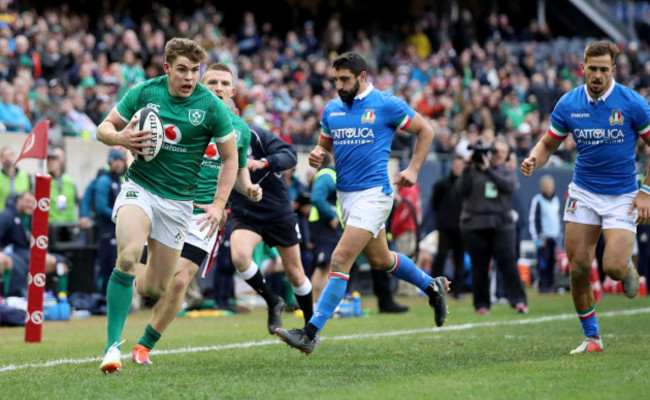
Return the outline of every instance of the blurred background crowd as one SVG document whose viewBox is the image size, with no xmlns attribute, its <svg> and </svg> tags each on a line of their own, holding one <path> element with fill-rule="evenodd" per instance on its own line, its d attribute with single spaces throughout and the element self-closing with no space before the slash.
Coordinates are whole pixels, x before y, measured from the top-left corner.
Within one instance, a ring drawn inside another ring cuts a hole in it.
<svg viewBox="0 0 650 400">
<path fill-rule="evenodd" d="M 571 24 L 565 21 L 563 27 L 552 26 L 514 1 L 487 1 L 404 2 L 410 7 L 404 18 L 391 21 L 391 10 L 372 9 L 370 5 L 351 5 L 344 1 L 279 1 L 240 7 L 236 4 L 213 5 L 210 1 L 137 3 L 103 1 L 96 4 L 80 0 L 48 6 L 37 2 L 0 0 L 0 132 L 28 133 L 39 120 L 50 120 L 50 146 L 62 146 L 64 136 L 95 140 L 97 125 L 129 88 L 138 83 L 163 74 L 165 41 L 177 36 L 190 38 L 201 44 L 209 54 L 204 66 L 214 62 L 229 63 L 236 78 L 235 104 L 246 122 L 269 129 L 301 151 L 310 149 L 318 140 L 320 115 L 327 102 L 337 95 L 330 80 L 329 61 L 345 50 L 359 51 L 370 63 L 369 79 L 375 87 L 400 97 L 431 122 L 436 134 L 431 157 L 451 161 L 454 155 L 469 157 L 468 145 L 503 136 L 521 159 L 547 129 L 554 105 L 564 93 L 583 83 L 580 64 L 586 42 L 607 36 L 600 32 L 587 29 L 581 36 L 567 30 Z M 626 2 L 611 2 L 612 15 L 632 25 L 635 40 L 618 42 L 622 52 L 618 59 L 615 79 L 650 99 L 650 4 L 638 3 L 633 14 L 627 13 Z M 569 138 L 550 164 L 571 169 L 575 154 Z M 395 154 L 409 155 L 415 139 L 400 131 L 393 143 Z M 286 181 L 298 198 L 300 184 L 306 188 L 307 182 L 288 173 Z M 650 151 L 647 146 L 639 146 L 639 171 L 643 170 Z M 62 162 L 65 171 L 65 153 L 53 153 L 49 160 Z M 77 186 L 75 198 L 81 199 L 86 188 Z M 559 2 L 547 0 L 548 12 Z M 448 166 L 439 175 L 447 174 Z"/>
</svg>

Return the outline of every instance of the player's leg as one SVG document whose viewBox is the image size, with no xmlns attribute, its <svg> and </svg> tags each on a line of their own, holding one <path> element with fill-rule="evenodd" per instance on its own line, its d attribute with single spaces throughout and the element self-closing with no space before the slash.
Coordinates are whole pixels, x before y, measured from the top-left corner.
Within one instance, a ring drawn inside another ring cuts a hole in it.
<svg viewBox="0 0 650 400">
<path fill-rule="evenodd" d="M 135 266 L 140 258 L 143 244 L 148 236 L 151 229 L 151 220 L 149 216 L 140 206 L 130 204 L 119 207 L 117 212 L 116 235 L 118 254 L 115 268 L 111 274 L 107 287 L 107 339 L 104 359 L 100 368 L 106 373 L 121 371 L 120 346 L 120 340 L 125 321 L 131 304 Z"/>
<path fill-rule="evenodd" d="M 565 233 L 565 246 L 569 263 L 571 292 L 575 308 L 579 316 L 583 331 L 586 338 L 580 346 L 572 351 L 571 354 L 599 351 L 602 349 L 595 309 L 595 300 L 590 281 L 591 268 L 596 245 L 601 231 L 600 225 L 589 225 L 572 222 L 567 222 Z"/>
<path fill-rule="evenodd" d="M 298 244 L 286 247 L 277 245 L 276 248 L 279 254 L 288 279 L 291 285 L 297 301 L 303 313 L 306 323 L 310 320 L 313 314 L 312 289 L 312 285 L 310 281 L 306 276 L 301 260 L 300 248 Z"/>
<path fill-rule="evenodd" d="M 183 254 L 179 259 L 177 265 L 172 281 L 167 290 L 157 302 L 153 309 L 153 314 L 149 323 L 132 352 L 133 361 L 139 364 L 151 364 L 149 357 L 149 351 L 153 349 L 166 329 L 172 322 L 181 308 L 183 302 L 186 289 L 200 267 L 195 263 L 198 259 L 193 260 L 186 258 L 187 254 Z M 194 247 L 196 249 L 197 259 L 201 255 L 205 258 L 206 252 Z M 182 252 L 186 253 L 188 251 L 185 246 Z"/>
<path fill-rule="evenodd" d="M 373 269 L 387 271 L 398 278 L 410 283 L 417 287 L 428 295 L 430 305 L 434 308 L 436 325 L 441 327 L 446 319 L 447 312 L 446 297 L 449 290 L 449 281 L 444 277 L 433 278 L 423 271 L 418 268 L 410 258 L 402 254 L 390 251 L 388 247 L 385 229 L 381 229 L 376 236 L 370 239 L 362 252 Z"/>
<path fill-rule="evenodd" d="M 169 286 L 173 277 L 180 254 L 181 250 L 170 247 L 153 238 L 149 238 L 148 243 L 148 258 L 147 267 L 145 270 L 143 285 L 143 291 L 146 296 L 155 299 L 159 299 L 165 292 Z"/>
<path fill-rule="evenodd" d="M 328 276 L 330 272 L 330 264 L 329 260 L 321 262 L 317 261 L 317 257 L 315 257 L 314 265 L 314 269 L 311 278 L 312 285 L 313 287 L 312 292 L 313 304 L 317 303 L 324 288 L 328 280 Z"/>
<path fill-rule="evenodd" d="M 639 288 L 639 276 L 636 267 L 631 258 L 635 240 L 635 233 L 629 230 L 623 229 L 603 229 L 603 233 L 605 241 L 605 248 L 603 256 L 603 268 L 605 273 L 613 279 L 623 281 L 623 289 L 627 297 L 634 298 L 638 294 Z"/>
<path fill-rule="evenodd" d="M 252 255 L 255 247 L 262 242 L 262 236 L 254 230 L 257 229 L 245 221 L 237 219 L 231 219 L 233 229 L 230 240 L 232 261 L 240 275 L 259 295 L 263 297 L 268 306 L 268 316 L 267 327 L 270 334 L 274 334 L 275 329 L 281 326 L 281 314 L 284 309 L 285 305 L 284 301 L 273 293 L 259 268 L 252 260 Z"/>
</svg>

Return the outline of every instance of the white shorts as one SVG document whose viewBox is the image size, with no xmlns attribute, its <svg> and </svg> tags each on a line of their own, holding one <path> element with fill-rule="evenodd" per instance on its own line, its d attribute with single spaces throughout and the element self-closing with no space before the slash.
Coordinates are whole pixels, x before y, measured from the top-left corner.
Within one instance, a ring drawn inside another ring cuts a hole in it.
<svg viewBox="0 0 650 400">
<path fill-rule="evenodd" d="M 604 229 L 625 229 L 636 233 L 636 226 L 635 222 L 638 214 L 637 209 L 628 214 L 629 208 L 637 192 L 633 192 L 620 195 L 606 195 L 596 194 L 585 190 L 579 187 L 573 182 L 571 182 L 568 189 L 568 196 L 565 208 L 564 221 L 573 222 L 588 225 L 600 225 Z"/>
<path fill-rule="evenodd" d="M 197 247 L 203 250 L 209 254 L 211 254 L 215 244 L 218 236 L 218 232 L 216 232 L 211 238 L 207 237 L 209 231 L 209 227 L 200 232 L 200 228 L 203 224 L 197 226 L 197 222 L 206 214 L 202 213 L 200 214 L 192 214 L 191 221 L 189 227 L 189 231 L 185 241 L 187 243 Z"/>
<path fill-rule="evenodd" d="M 172 200 L 163 198 L 154 194 L 143 188 L 133 181 L 126 181 L 122 186 L 113 208 L 112 221 L 116 222 L 119 209 L 125 205 L 135 205 L 141 208 L 147 215 L 151 222 L 151 230 L 149 237 L 156 240 L 169 247 L 178 250 L 182 249 L 184 243 L 188 232 L 188 226 L 191 219 L 193 208 L 193 200 Z"/>
<path fill-rule="evenodd" d="M 381 229 L 385 229 L 385 223 L 390 214 L 393 204 L 393 195 L 387 195 L 382 192 L 382 187 L 376 187 L 360 191 L 346 192 L 337 191 L 337 195 L 341 209 L 343 222 L 345 226 L 351 226 L 370 231 L 376 239 Z"/>
</svg>

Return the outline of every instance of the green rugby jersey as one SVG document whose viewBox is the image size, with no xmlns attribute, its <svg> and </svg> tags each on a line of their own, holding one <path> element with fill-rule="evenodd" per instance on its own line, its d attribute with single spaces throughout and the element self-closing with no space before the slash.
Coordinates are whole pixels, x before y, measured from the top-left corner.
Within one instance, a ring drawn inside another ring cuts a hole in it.
<svg viewBox="0 0 650 400">
<path fill-rule="evenodd" d="M 218 176 L 221 165 L 221 159 L 218 153 L 215 142 L 211 141 L 207 148 L 203 158 L 199 175 L 198 187 L 194 199 L 195 203 L 200 204 L 209 204 L 213 202 L 218 182 Z M 237 143 L 238 161 L 239 168 L 245 168 L 247 165 L 247 155 L 250 144 L 251 134 L 249 126 L 239 117 L 231 111 L 230 115 L 234 129 Z M 200 214 L 205 212 L 198 208 L 194 208 L 194 214 Z"/>
<path fill-rule="evenodd" d="M 146 81 L 133 87 L 118 104 L 116 108 L 122 119 L 128 122 L 136 111 L 144 107 L 157 109 L 164 126 L 165 136 L 163 145 L 157 156 L 148 162 L 134 160 L 127 172 L 126 179 L 132 180 L 156 195 L 173 200 L 193 200 L 196 191 L 200 167 L 206 148 L 212 139 L 221 142 L 228 140 L 233 129 L 228 107 L 208 89 L 198 82 L 191 96 L 184 98 L 173 97 L 169 94 L 167 74 Z"/>
</svg>

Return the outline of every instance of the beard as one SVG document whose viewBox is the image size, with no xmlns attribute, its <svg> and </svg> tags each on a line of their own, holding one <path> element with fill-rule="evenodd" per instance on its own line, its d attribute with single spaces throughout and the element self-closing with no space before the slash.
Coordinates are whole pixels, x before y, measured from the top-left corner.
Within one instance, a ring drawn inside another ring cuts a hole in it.
<svg viewBox="0 0 650 400">
<path fill-rule="evenodd" d="M 343 102 L 351 106 L 360 88 L 360 84 L 359 80 L 356 80 L 354 87 L 350 91 L 342 90 L 342 89 L 338 91 L 338 93 Z"/>
</svg>

